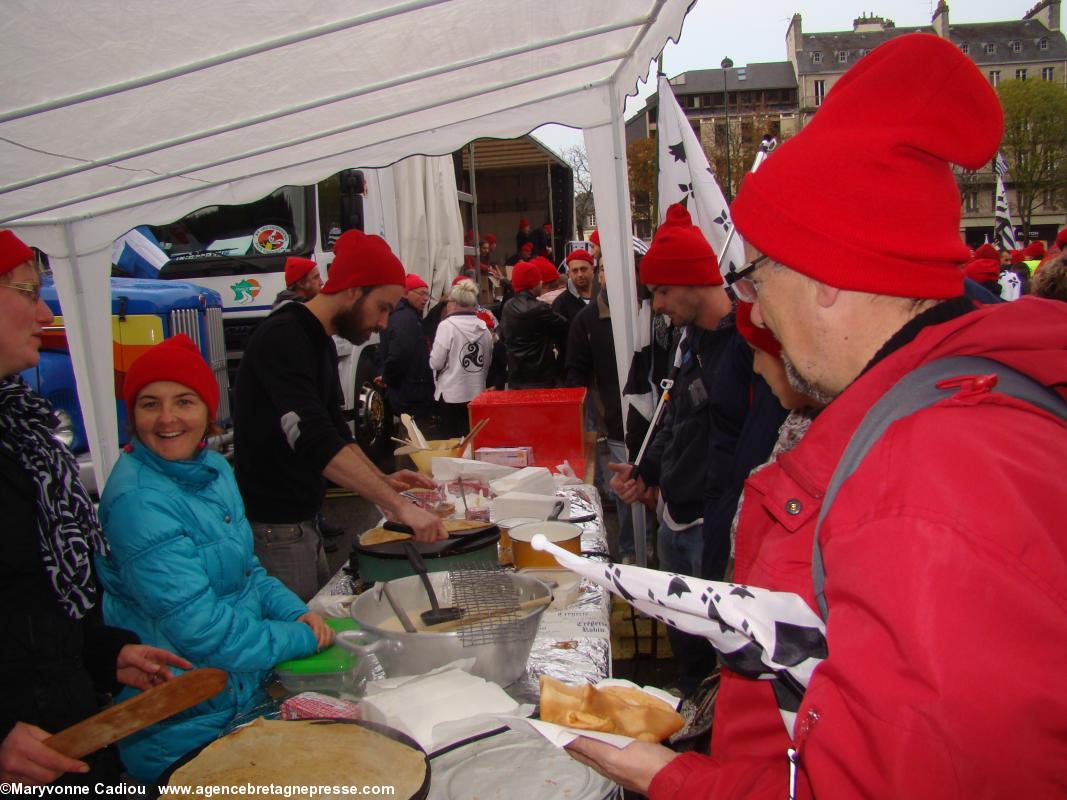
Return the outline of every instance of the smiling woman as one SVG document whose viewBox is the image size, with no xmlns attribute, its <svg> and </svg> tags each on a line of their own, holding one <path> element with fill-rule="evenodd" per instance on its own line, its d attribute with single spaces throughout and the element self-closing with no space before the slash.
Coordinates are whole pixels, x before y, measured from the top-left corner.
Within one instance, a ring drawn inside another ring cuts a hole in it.
<svg viewBox="0 0 1067 800">
<path fill-rule="evenodd" d="M 135 631 L 145 641 L 168 644 L 198 667 L 217 667 L 230 673 L 227 691 L 200 705 L 180 719 L 153 726 L 123 741 L 119 749 L 131 775 L 150 782 L 182 754 L 216 737 L 237 715 L 246 713 L 262 700 L 262 682 L 275 663 L 309 654 L 332 641 L 332 631 L 276 578 L 268 576 L 253 553 L 252 534 L 230 466 L 219 454 L 204 447 L 218 401 L 218 388 L 213 373 L 189 337 L 181 333 L 147 350 L 129 367 L 123 391 L 135 435 L 112 472 L 101 498 L 100 514 L 112 551 L 96 561 L 105 593 L 104 618 Z"/>
</svg>

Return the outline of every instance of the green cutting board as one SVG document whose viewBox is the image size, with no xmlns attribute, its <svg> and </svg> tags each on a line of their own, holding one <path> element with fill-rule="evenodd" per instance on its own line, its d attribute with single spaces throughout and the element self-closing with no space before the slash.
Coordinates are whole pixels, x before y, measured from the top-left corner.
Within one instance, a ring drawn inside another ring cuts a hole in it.
<svg viewBox="0 0 1067 800">
<path fill-rule="evenodd" d="M 293 659 L 279 663 L 274 668 L 279 671 L 302 675 L 340 672 L 351 668 L 358 660 L 358 656 L 336 644 L 304 658 Z M 352 619 L 328 619 L 324 621 L 338 633 L 361 627 Z"/>
</svg>

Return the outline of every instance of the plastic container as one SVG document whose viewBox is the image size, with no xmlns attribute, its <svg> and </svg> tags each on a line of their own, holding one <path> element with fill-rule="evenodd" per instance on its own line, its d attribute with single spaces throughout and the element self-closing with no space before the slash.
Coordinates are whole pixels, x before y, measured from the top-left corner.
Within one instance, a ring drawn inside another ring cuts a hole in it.
<svg viewBox="0 0 1067 800">
<path fill-rule="evenodd" d="M 432 477 L 432 458 L 437 457 L 460 457 L 458 446 L 462 439 L 458 438 L 444 440 L 427 440 L 430 449 L 416 451 L 409 454 L 417 469 L 422 474 Z"/>
<path fill-rule="evenodd" d="M 513 562 L 513 557 L 511 541 L 508 533 L 510 529 L 523 524 L 541 521 L 536 518 L 526 517 L 512 517 L 496 521 L 496 523 L 500 531 L 499 550 L 499 563 L 502 565 L 511 565 Z"/>
<path fill-rule="evenodd" d="M 561 568 L 538 568 L 534 569 L 518 569 L 519 574 L 527 575 L 542 581 L 552 590 L 553 600 L 549 607 L 553 609 L 561 609 L 573 604 L 578 598 L 580 590 L 581 577 L 567 569 Z"/>
<path fill-rule="evenodd" d="M 532 446 L 532 465 L 554 468 L 566 459 L 578 473 L 584 468 L 584 404 L 586 396 L 586 388 L 486 391 L 475 398 L 468 404 L 471 426 L 487 417 L 489 421 L 478 436 L 478 447 L 513 447 Z"/>
<path fill-rule="evenodd" d="M 366 660 L 335 644 L 322 651 L 304 658 L 285 661 L 275 665 L 275 673 L 286 690 L 294 694 L 307 691 L 314 691 L 335 696 L 347 695 L 362 696 L 369 671 Z M 327 619 L 326 623 L 338 633 L 360 628 L 353 619 Z"/>
</svg>

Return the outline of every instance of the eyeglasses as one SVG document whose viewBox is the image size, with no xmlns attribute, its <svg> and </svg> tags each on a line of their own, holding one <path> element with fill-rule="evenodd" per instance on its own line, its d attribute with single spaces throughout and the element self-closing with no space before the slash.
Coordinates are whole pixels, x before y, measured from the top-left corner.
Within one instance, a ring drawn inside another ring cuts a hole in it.
<svg viewBox="0 0 1067 800">
<path fill-rule="evenodd" d="M 41 295 L 41 285 L 38 283 L 0 283 L 0 288 L 8 288 L 19 292 L 27 296 L 35 303 L 39 302 Z"/>
<path fill-rule="evenodd" d="M 769 256 L 761 255 L 749 263 L 737 273 L 730 285 L 730 287 L 739 300 L 748 303 L 755 303 L 758 299 L 758 284 L 749 277 L 759 265 L 768 260 Z"/>
</svg>

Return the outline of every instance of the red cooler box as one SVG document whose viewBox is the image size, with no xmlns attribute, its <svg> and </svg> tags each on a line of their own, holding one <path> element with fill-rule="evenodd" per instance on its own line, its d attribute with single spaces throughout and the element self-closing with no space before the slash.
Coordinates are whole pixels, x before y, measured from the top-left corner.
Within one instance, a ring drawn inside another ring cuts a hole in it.
<svg viewBox="0 0 1067 800">
<path fill-rule="evenodd" d="M 476 438 L 475 447 L 496 447 L 529 446 L 533 447 L 533 465 L 553 468 L 567 460 L 578 475 L 584 471 L 584 402 L 588 391 L 584 388 L 485 391 L 468 403 L 471 426 L 486 417 L 489 421 Z"/>
</svg>

